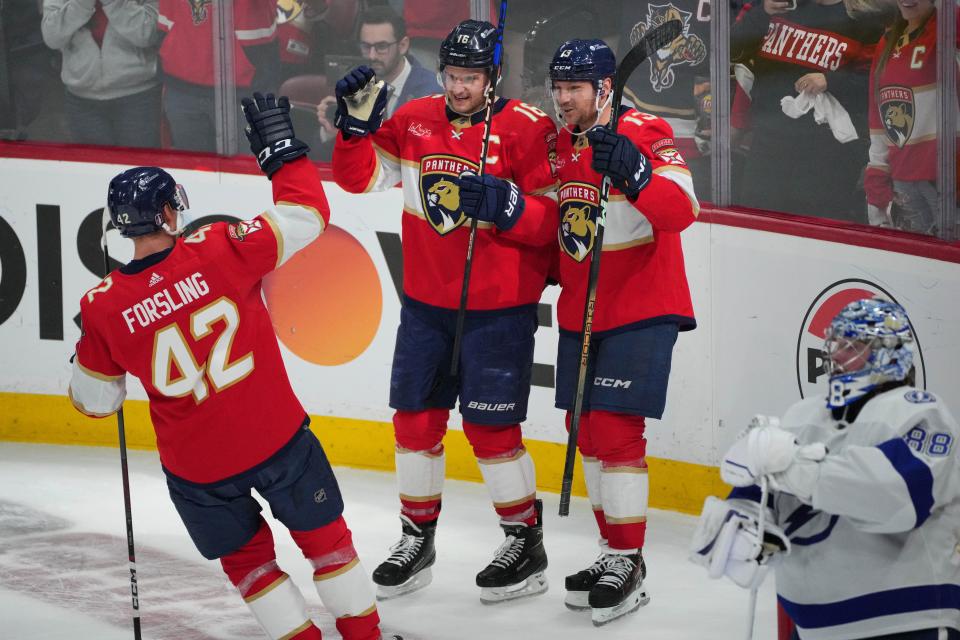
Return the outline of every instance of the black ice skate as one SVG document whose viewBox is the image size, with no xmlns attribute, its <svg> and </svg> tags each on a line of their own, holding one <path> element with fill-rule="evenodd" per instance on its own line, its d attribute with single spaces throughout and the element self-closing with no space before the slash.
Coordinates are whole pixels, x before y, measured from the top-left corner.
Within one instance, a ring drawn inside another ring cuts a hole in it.
<svg viewBox="0 0 960 640">
<path fill-rule="evenodd" d="M 417 525 L 407 517 L 401 514 L 402 534 L 400 541 L 391 547 L 391 555 L 373 571 L 373 581 L 378 585 L 377 599 L 384 600 L 402 596 L 427 586 L 432 580 L 431 567 L 435 561 L 435 553 L 434 540 L 437 520 Z"/>
<path fill-rule="evenodd" d="M 589 593 L 588 603 L 592 611 L 592 621 L 595 626 L 600 626 L 638 609 L 650 601 L 643 583 L 647 571 L 640 551 L 631 555 L 605 554 L 605 569 Z"/>
<path fill-rule="evenodd" d="M 582 611 L 591 609 L 588 600 L 589 593 L 606 568 L 608 554 L 601 553 L 591 566 L 574 574 L 566 576 L 565 582 L 566 594 L 564 604 L 569 610 Z"/>
<path fill-rule="evenodd" d="M 536 524 L 532 527 L 522 523 L 500 523 L 507 539 L 498 549 L 492 562 L 476 576 L 476 583 L 481 589 L 481 603 L 491 604 L 546 592 L 548 585 L 544 572 L 547 567 L 547 559 L 542 540 L 542 502 L 536 499 L 535 506 L 537 515 Z"/>
</svg>

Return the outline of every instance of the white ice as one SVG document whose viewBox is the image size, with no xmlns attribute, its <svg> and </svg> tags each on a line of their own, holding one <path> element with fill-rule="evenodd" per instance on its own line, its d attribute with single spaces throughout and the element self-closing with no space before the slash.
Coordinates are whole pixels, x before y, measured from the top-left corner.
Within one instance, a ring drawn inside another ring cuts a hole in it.
<svg viewBox="0 0 960 640">
<path fill-rule="evenodd" d="M 433 584 L 417 593 L 378 604 L 384 629 L 402 634 L 405 640 L 701 639 L 720 640 L 745 638 L 748 593 L 725 580 L 708 580 L 703 570 L 685 560 L 695 517 L 657 510 L 650 511 L 645 555 L 651 602 L 636 613 L 597 629 L 590 624 L 589 613 L 568 612 L 562 604 L 564 576 L 587 566 L 596 555 L 596 529 L 587 501 L 575 497 L 568 519 L 556 516 L 558 495 L 545 494 L 545 542 L 548 553 L 550 590 L 544 595 L 492 606 L 481 605 L 473 576 L 489 561 L 503 537 L 483 485 L 448 480 L 445 488 Z M 119 452 L 114 449 L 0 443 L 0 637 L 4 640 L 130 640 L 132 632 Z M 129 459 L 142 626 L 144 640 L 250 640 L 264 637 L 216 563 L 204 560 L 194 548 L 168 497 L 156 452 L 130 451 Z M 372 570 L 399 536 L 398 505 L 393 474 L 342 468 L 336 469 L 347 507 L 345 514 L 365 569 Z M 327 637 L 340 638 L 312 587 L 310 568 L 284 530 L 268 516 L 277 541 L 278 561 L 304 591 L 311 613 Z M 760 590 L 755 639 L 776 639 L 774 587 L 770 578 Z"/>
</svg>

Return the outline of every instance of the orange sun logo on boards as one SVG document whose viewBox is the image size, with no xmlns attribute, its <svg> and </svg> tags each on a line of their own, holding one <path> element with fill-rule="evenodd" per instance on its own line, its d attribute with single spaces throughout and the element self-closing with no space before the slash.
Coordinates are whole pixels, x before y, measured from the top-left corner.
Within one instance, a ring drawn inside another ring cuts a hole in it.
<svg viewBox="0 0 960 640">
<path fill-rule="evenodd" d="M 350 362 L 360 356 L 372 343 L 380 326 L 383 303 L 383 292 L 375 264 L 361 243 L 349 233 L 331 224 L 317 239 L 263 279 L 263 290 L 276 335 L 286 348 L 305 361 L 322 366 L 336 366 Z"/>
</svg>

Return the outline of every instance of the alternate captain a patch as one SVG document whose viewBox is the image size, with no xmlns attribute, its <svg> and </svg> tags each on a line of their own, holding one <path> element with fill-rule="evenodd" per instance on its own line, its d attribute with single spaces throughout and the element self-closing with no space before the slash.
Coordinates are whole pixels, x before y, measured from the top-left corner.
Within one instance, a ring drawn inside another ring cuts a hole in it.
<svg viewBox="0 0 960 640">
<path fill-rule="evenodd" d="M 596 222 L 599 210 L 600 191 L 597 187 L 588 183 L 576 182 L 569 182 L 562 185 L 559 191 L 559 205 L 561 220 L 558 236 L 560 246 L 563 252 L 578 262 L 582 262 L 594 247 L 596 235 Z"/>
<path fill-rule="evenodd" d="M 882 87 L 879 94 L 879 102 L 878 106 L 886 133 L 891 142 L 901 148 L 906 144 L 910 138 L 914 124 L 915 103 L 913 90 L 909 87 L 895 86 Z"/>
<path fill-rule="evenodd" d="M 441 154 L 424 156 L 420 163 L 420 183 L 421 201 L 426 220 L 438 234 L 444 235 L 463 225 L 467 218 L 461 211 L 458 177 L 465 172 L 479 173 L 479 167 L 476 163 L 454 156 Z"/>
</svg>

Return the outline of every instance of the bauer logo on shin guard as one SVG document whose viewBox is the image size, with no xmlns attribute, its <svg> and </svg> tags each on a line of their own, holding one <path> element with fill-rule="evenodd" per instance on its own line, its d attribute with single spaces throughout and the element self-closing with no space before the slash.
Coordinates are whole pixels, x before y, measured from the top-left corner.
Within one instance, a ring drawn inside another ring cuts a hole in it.
<svg viewBox="0 0 960 640">
<path fill-rule="evenodd" d="M 493 403 L 470 401 L 467 405 L 469 409 L 473 409 L 481 411 L 490 411 L 494 412 L 511 411 L 515 409 L 517 403 Z"/>
</svg>

